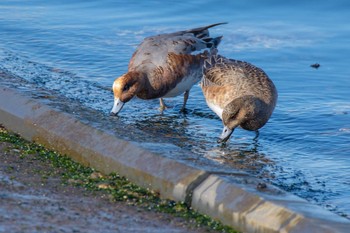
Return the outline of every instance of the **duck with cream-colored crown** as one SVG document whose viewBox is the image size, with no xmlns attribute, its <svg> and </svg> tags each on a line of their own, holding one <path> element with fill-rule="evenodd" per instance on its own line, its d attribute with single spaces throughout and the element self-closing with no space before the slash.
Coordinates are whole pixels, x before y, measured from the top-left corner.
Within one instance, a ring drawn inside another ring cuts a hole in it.
<svg viewBox="0 0 350 233">
<path fill-rule="evenodd" d="M 237 60 L 229 59 L 217 54 L 217 49 L 213 49 L 209 58 L 205 62 L 203 68 L 203 78 L 200 84 L 208 106 L 220 117 L 223 123 L 224 127 L 223 131 L 218 140 L 218 143 L 225 142 L 229 139 L 235 128 L 239 126 L 247 130 L 256 131 L 265 125 L 271 116 L 276 104 L 278 94 L 275 86 L 263 70 L 247 62 Z"/>
<path fill-rule="evenodd" d="M 142 99 L 151 99 L 160 98 L 160 110 L 163 111 L 166 107 L 163 101 L 164 97 L 174 97 L 184 93 L 184 102 L 181 111 L 184 111 L 191 87 L 201 79 L 202 75 L 202 67 L 205 59 L 209 56 L 209 52 L 204 49 L 210 48 L 216 48 L 222 37 L 210 38 L 208 29 L 224 23 L 219 23 L 188 30 L 148 37 L 140 44 L 132 56 L 128 66 L 128 72 L 115 80 L 113 84 L 114 100 L 114 104 L 110 115 L 117 115 L 125 104 L 136 96 Z"/>
</svg>

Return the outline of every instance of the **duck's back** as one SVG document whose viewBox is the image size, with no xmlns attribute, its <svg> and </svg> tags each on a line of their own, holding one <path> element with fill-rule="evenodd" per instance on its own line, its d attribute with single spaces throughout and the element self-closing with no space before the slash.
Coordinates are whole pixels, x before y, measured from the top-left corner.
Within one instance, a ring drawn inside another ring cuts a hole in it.
<svg viewBox="0 0 350 233">
<path fill-rule="evenodd" d="M 219 25 L 224 23 L 219 23 L 201 27 L 188 30 L 162 34 L 145 38 L 142 42 L 137 48 L 132 57 L 129 63 L 129 70 L 138 70 L 147 68 L 147 66 L 154 67 L 165 66 L 167 62 L 168 54 L 187 55 L 193 55 L 194 52 L 198 52 L 206 48 L 212 47 L 216 47 L 220 41 L 221 37 L 215 38 L 210 37 L 208 29 L 215 26 Z"/>
<path fill-rule="evenodd" d="M 265 103 L 275 105 L 277 97 L 277 92 L 274 84 L 263 70 L 247 62 L 225 58 L 219 55 L 215 55 L 215 57 L 212 56 L 209 61 L 205 63 L 203 71 L 204 73 L 204 79 L 211 83 L 212 86 L 225 87 L 225 90 L 229 90 L 231 98 L 237 98 L 248 95 L 252 95 L 263 100 Z"/>
<path fill-rule="evenodd" d="M 144 74 L 147 78 L 147 82 L 143 89 L 139 92 L 137 96 L 143 99 L 147 99 L 165 97 L 174 97 L 187 91 L 196 83 L 201 79 L 201 70 L 204 60 L 207 56 L 208 52 L 203 50 L 207 48 L 216 47 L 220 41 L 222 37 L 210 38 L 208 29 L 223 23 L 219 23 L 198 28 L 166 34 L 162 34 L 145 38 L 133 54 L 128 67 L 129 71 L 133 71 Z"/>
</svg>

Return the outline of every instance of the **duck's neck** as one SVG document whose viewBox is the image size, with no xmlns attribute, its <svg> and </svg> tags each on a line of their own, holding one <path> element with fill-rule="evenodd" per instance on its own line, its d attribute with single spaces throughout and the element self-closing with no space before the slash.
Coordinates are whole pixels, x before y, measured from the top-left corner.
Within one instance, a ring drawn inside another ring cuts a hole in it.
<svg viewBox="0 0 350 233">
<path fill-rule="evenodd" d="M 150 91 L 152 88 L 147 77 L 147 74 L 142 72 L 136 71 L 129 71 L 127 74 L 133 77 L 134 80 L 137 85 L 137 90 L 135 93 L 135 94 L 138 98 L 145 99 L 150 99 Z"/>
</svg>

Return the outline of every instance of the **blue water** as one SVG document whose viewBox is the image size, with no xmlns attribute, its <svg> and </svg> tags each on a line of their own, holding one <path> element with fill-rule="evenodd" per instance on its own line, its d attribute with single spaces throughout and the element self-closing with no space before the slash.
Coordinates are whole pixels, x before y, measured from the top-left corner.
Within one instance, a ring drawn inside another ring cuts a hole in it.
<svg viewBox="0 0 350 233">
<path fill-rule="evenodd" d="M 215 142 L 222 129 L 221 121 L 207 108 L 199 87 L 193 86 L 187 107 L 189 111 L 185 116 L 178 113 L 182 103 L 182 97 L 167 100 L 166 104 L 173 106 L 162 115 L 158 113 L 158 100 L 144 101 L 135 99 L 125 106 L 119 117 L 119 123 L 132 129 L 145 131 L 174 145 L 174 149 L 179 148 L 191 152 L 189 156 L 175 154 L 169 155 L 185 161 L 195 160 L 207 168 L 211 166 L 226 169 L 241 169 L 249 172 L 284 189 L 349 218 L 350 212 L 350 70 L 349 62 L 350 46 L 350 4 L 346 1 L 294 1 L 290 3 L 279 1 L 226 1 L 220 4 L 210 0 L 192 1 L 188 3 L 177 1 L 66 1 L 15 1 L 1 0 L 0 5 L 0 69 L 43 89 L 59 94 L 86 107 L 107 115 L 112 106 L 113 98 L 108 89 L 116 77 L 126 72 L 128 62 L 135 48 L 145 36 L 202 26 L 218 22 L 229 22 L 210 31 L 213 36 L 225 35 L 218 51 L 227 57 L 248 61 L 264 69 L 274 82 L 279 92 L 279 100 L 273 116 L 265 127 L 261 129 L 257 140 L 254 133 L 237 129 L 226 147 L 221 147 Z M 318 70 L 309 66 L 315 63 L 322 65 Z M 163 150 L 154 146 L 156 150 Z"/>
</svg>

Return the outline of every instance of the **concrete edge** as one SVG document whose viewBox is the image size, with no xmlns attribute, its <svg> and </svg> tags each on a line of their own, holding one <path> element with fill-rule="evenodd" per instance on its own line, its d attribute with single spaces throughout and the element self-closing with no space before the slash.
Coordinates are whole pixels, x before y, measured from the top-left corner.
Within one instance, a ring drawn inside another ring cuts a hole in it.
<svg viewBox="0 0 350 233">
<path fill-rule="evenodd" d="M 311 204 L 303 199 L 288 193 L 282 191 L 271 185 L 257 192 L 258 179 L 247 177 L 241 178 L 241 181 L 235 182 L 230 179 L 229 181 L 222 177 L 212 174 L 206 179 L 193 191 L 192 202 L 192 207 L 197 210 L 221 221 L 225 224 L 237 227 L 244 232 L 303 232 L 307 233 L 312 232 L 348 232 L 350 225 L 350 221 L 342 218 L 318 206 Z"/>
<path fill-rule="evenodd" d="M 81 163 L 92 167 L 104 173 L 117 172 L 140 186 L 148 188 L 160 193 L 161 197 L 192 204 L 193 208 L 239 230 L 246 232 L 347 232 L 350 227 L 350 221 L 294 196 L 283 192 L 274 187 L 269 186 L 267 191 L 261 192 L 255 188 L 258 180 L 251 177 L 245 177 L 245 182 L 229 182 L 223 177 L 192 167 L 180 162 L 156 154 L 139 147 L 135 143 L 123 140 L 100 130 L 84 124 L 69 114 L 56 110 L 33 99 L 27 97 L 11 88 L 0 86 L 0 123 L 10 130 L 18 133 L 26 139 L 37 142 L 68 156 Z M 278 192 L 269 192 L 269 189 L 274 190 Z"/>
</svg>

